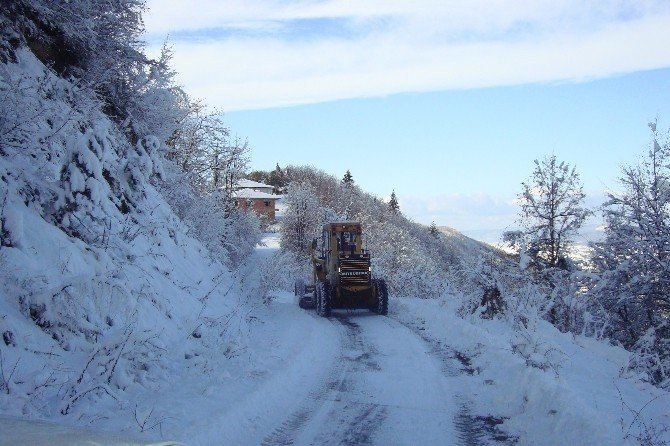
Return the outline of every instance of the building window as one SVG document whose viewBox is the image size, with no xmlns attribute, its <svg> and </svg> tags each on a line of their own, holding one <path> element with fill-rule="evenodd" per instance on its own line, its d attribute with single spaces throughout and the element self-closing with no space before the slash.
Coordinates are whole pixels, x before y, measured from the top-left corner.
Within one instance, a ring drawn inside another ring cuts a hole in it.
<svg viewBox="0 0 670 446">
<path fill-rule="evenodd" d="M 270 201 L 264 201 L 264 205 L 267 207 L 271 206 L 270 205 Z"/>
</svg>

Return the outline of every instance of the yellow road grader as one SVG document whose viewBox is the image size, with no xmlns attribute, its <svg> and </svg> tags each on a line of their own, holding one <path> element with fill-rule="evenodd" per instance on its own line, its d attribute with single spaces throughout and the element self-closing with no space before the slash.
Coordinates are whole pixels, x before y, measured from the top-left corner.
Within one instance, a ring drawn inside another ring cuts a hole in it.
<svg viewBox="0 0 670 446">
<path fill-rule="evenodd" d="M 313 268 L 313 282 L 307 286 L 303 280 L 295 281 L 295 294 L 299 299 L 300 308 L 311 309 L 315 307 L 318 315 L 328 317 L 333 309 L 368 309 L 380 315 L 386 315 L 388 311 L 388 291 L 384 279 L 373 279 L 369 252 L 362 248 L 362 233 L 361 224 L 357 222 L 334 222 L 324 225 L 320 240 L 314 239 L 309 250 Z"/>
</svg>

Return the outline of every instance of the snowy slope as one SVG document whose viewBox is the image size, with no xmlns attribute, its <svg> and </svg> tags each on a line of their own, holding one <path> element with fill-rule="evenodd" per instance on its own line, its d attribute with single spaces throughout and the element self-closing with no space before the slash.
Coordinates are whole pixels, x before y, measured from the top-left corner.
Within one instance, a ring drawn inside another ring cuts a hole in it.
<svg viewBox="0 0 670 446">
<path fill-rule="evenodd" d="M 162 408 L 154 402 L 157 396 L 171 392 L 184 376 L 216 368 L 250 341 L 246 337 L 245 300 L 239 278 L 192 237 L 187 226 L 177 218 L 156 188 L 164 176 L 161 143 L 150 135 L 132 143 L 103 112 L 95 96 L 74 81 L 57 77 L 26 49 L 15 50 L 17 61 L 0 65 L 0 94 L 8 119 L 0 121 L 0 185 L 0 334 L 0 413 L 158 438 L 166 419 Z"/>
<path fill-rule="evenodd" d="M 500 429 L 519 439 L 519 444 L 638 444 L 638 440 L 654 432 L 659 433 L 658 444 L 670 440 L 667 432 L 661 432 L 670 422 L 670 393 L 621 375 L 621 369 L 627 365 L 629 352 L 594 339 L 561 333 L 545 321 L 538 320 L 527 330 L 515 331 L 506 320 L 462 319 L 455 314 L 460 296 L 445 296 L 442 300 L 396 299 L 392 300 L 393 317 L 419 332 L 430 342 L 442 345 L 443 354 L 448 357 L 457 354 L 468 373 L 462 377 L 458 385 L 459 392 L 471 399 L 471 412 L 482 417 L 493 416 Z"/>
<path fill-rule="evenodd" d="M 472 259 L 484 253 L 493 254 L 504 258 L 505 253 L 496 246 L 492 245 L 476 240 L 465 235 L 452 228 L 445 226 L 441 226 L 437 228 L 444 236 L 442 242 L 451 252 L 454 259 Z"/>
</svg>

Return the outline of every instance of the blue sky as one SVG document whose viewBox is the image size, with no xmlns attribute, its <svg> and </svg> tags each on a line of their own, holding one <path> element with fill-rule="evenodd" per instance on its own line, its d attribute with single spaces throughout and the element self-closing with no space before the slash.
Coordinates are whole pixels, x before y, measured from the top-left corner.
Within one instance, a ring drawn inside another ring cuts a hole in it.
<svg viewBox="0 0 670 446">
<path fill-rule="evenodd" d="M 489 236 L 489 232 L 512 223 L 518 208 L 513 202 L 522 182 L 531 174 L 534 159 L 553 154 L 577 167 L 592 205 L 599 204 L 606 189 L 615 189 L 620 165 L 633 162 L 643 153 L 649 138 L 648 121 L 658 116 L 662 125 L 670 125 L 670 69 L 643 72 L 580 83 L 541 84 L 456 91 L 399 94 L 381 98 L 353 99 L 302 106 L 227 113 L 226 120 L 234 131 L 249 137 L 253 149 L 252 164 L 254 168 L 271 169 L 276 164 L 311 164 L 340 177 L 348 168 L 363 189 L 379 196 L 388 196 L 394 188 L 400 199 L 403 210 L 419 222 L 450 225 L 475 235 Z"/>
<path fill-rule="evenodd" d="M 530 1 L 474 0 L 467 2 L 426 0 L 418 2 L 368 0 L 364 2 L 318 1 L 201 1 L 187 7 L 185 2 L 149 0 L 150 13 L 146 16 L 148 49 L 155 50 L 168 33 L 175 52 L 174 65 L 187 92 L 224 111 L 232 132 L 248 138 L 252 148 L 252 168 L 269 169 L 278 164 L 310 164 L 341 177 L 348 168 L 363 189 L 384 198 L 395 188 L 405 214 L 424 224 L 433 221 L 490 241 L 513 223 L 517 210 L 514 200 L 522 181 L 530 175 L 533 159 L 552 153 L 578 167 L 591 205 L 601 202 L 604 189 L 615 188 L 620 164 L 633 162 L 642 153 L 648 140 L 647 121 L 659 117 L 662 128 L 670 125 L 670 3 L 651 0 L 603 0 L 593 3 L 575 0 Z"/>
</svg>

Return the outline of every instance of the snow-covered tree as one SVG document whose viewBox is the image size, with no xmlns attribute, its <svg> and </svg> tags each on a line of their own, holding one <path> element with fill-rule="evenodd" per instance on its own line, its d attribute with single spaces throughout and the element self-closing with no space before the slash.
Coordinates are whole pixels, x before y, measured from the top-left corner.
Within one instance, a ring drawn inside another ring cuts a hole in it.
<svg viewBox="0 0 670 446">
<path fill-rule="evenodd" d="M 320 236 L 322 225 L 332 218 L 332 213 L 321 204 L 314 190 L 308 183 L 291 183 L 286 189 L 283 199 L 286 209 L 281 225 L 281 249 L 296 253 L 306 253 L 313 238 Z"/>
<path fill-rule="evenodd" d="M 510 245 L 520 251 L 522 255 L 527 254 L 535 261 L 544 266 L 567 268 L 567 251 L 571 241 L 583 224 L 589 213 L 582 205 L 585 196 L 579 176 L 575 168 L 551 155 L 540 161 L 535 159 L 535 168 L 530 180 L 522 183 L 522 191 L 518 196 L 521 206 L 519 222 L 522 231 L 507 232 L 504 237 Z"/>
<path fill-rule="evenodd" d="M 179 216 L 190 225 L 195 236 L 219 259 L 235 264 L 246 257 L 253 249 L 260 237 L 259 222 L 255 215 L 237 210 L 231 195 L 233 188 L 244 175 L 249 161 L 249 148 L 247 142 L 237 139 L 231 140 L 228 129 L 218 112 L 208 112 L 202 102 L 189 100 L 188 108 L 189 112 L 168 141 L 169 150 L 167 156 L 174 163 L 175 169 L 164 184 L 163 191 L 166 197 Z"/>
<path fill-rule="evenodd" d="M 168 141 L 169 150 L 167 155 L 168 159 L 173 160 L 185 174 L 193 188 L 201 194 L 221 193 L 226 200 L 239 180 L 243 178 L 248 166 L 250 149 L 247 141 L 237 138 L 231 139 L 229 130 L 222 119 L 219 111 L 208 111 L 202 102 L 187 99 L 188 112 Z"/>
<path fill-rule="evenodd" d="M 74 0 L 65 2 L 45 0 L 9 0 L 3 3 L 3 8 L 21 37 L 41 61 L 52 68 L 59 75 L 76 77 L 79 83 L 93 89 L 103 104 L 104 113 L 115 121 L 130 137 L 139 138 L 152 134 L 161 139 L 167 138 L 178 117 L 179 111 L 175 99 L 180 90 L 173 82 L 174 73 L 166 66 L 172 54 L 166 47 L 158 60 L 152 60 L 144 54 L 141 36 L 144 30 L 142 14 L 146 6 L 143 0 Z"/>
<path fill-rule="evenodd" d="M 658 131 L 656 122 L 651 122 L 651 147 L 639 165 L 624 167 L 620 179 L 621 191 L 610 193 L 603 209 L 605 220 L 605 240 L 594 245 L 594 261 L 601 278 L 594 290 L 611 314 L 609 334 L 628 348 L 632 348 L 638 355 L 634 360 L 636 369 L 645 371 L 652 382 L 666 386 L 670 384 L 670 142 L 667 134 Z"/>
</svg>

